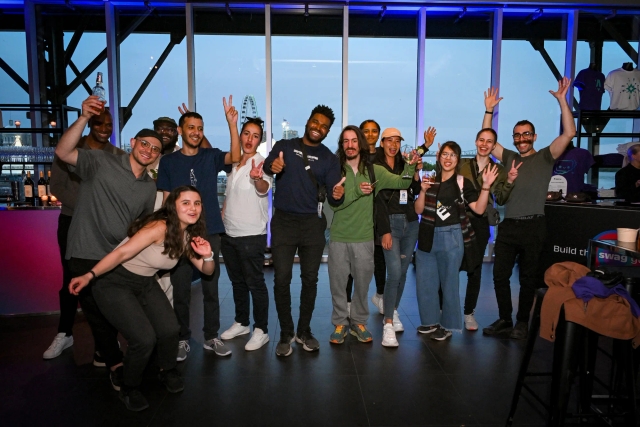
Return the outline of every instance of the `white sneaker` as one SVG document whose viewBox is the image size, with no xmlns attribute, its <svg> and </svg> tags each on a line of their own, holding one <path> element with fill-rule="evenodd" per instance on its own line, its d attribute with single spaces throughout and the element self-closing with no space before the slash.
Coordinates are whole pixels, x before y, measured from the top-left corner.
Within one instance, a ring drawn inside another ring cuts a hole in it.
<svg viewBox="0 0 640 427">
<path fill-rule="evenodd" d="M 399 315 L 397 311 L 398 310 L 394 310 L 393 319 L 393 328 L 395 332 L 403 332 L 404 328 L 402 323 L 399 318 Z"/>
<path fill-rule="evenodd" d="M 261 328 L 255 328 L 250 340 L 246 343 L 245 348 L 246 351 L 252 351 L 260 349 L 264 345 L 269 342 L 269 336 L 263 332 Z"/>
<path fill-rule="evenodd" d="M 383 303 L 383 296 L 376 293 L 372 296 L 371 300 L 374 305 L 378 308 L 379 313 L 383 315 L 384 314 Z"/>
<path fill-rule="evenodd" d="M 396 338 L 396 333 L 395 333 L 393 324 L 385 323 L 383 329 L 383 333 L 382 346 L 389 347 L 398 347 L 399 344 Z"/>
<path fill-rule="evenodd" d="M 465 328 L 470 331 L 474 331 L 478 330 L 478 324 L 474 316 L 475 312 L 472 312 L 472 313 L 468 315 L 464 315 L 464 320 Z"/>
<path fill-rule="evenodd" d="M 57 334 L 53 341 L 43 355 L 43 359 L 52 359 L 57 357 L 61 354 L 63 350 L 73 345 L 73 336 L 69 336 L 67 337 L 65 333 L 62 332 Z"/>
<path fill-rule="evenodd" d="M 220 338 L 226 340 L 232 339 L 238 336 L 248 334 L 250 333 L 250 326 L 244 326 L 240 323 L 234 322 L 232 326 L 227 330 L 221 334 Z"/>
</svg>

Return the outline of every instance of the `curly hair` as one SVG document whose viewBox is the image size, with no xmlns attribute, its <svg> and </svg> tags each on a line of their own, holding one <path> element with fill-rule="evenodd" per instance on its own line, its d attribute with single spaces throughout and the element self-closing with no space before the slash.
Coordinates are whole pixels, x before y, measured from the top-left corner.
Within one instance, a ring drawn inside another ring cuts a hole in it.
<svg viewBox="0 0 640 427">
<path fill-rule="evenodd" d="M 338 140 L 338 147 L 336 154 L 339 160 L 342 170 L 343 177 L 345 174 L 345 169 L 347 167 L 347 160 L 343 145 L 344 132 L 351 131 L 355 132 L 358 139 L 358 143 L 360 156 L 358 167 L 359 172 L 364 174 L 369 157 L 367 154 L 369 149 L 366 139 L 362 131 L 357 127 L 353 125 L 347 125 L 342 131 Z"/>
<path fill-rule="evenodd" d="M 330 126 L 332 126 L 335 120 L 335 118 L 333 110 L 327 106 L 323 105 L 317 105 L 312 111 L 309 117 L 309 121 L 315 114 L 321 114 L 328 118 L 330 121 Z"/>
<path fill-rule="evenodd" d="M 194 192 L 200 195 L 200 192 L 194 186 L 180 186 L 171 191 L 162 207 L 155 212 L 143 218 L 135 220 L 130 226 L 127 233 L 130 238 L 144 227 L 151 226 L 160 221 L 164 221 L 166 225 L 163 254 L 168 255 L 172 260 L 184 256 L 191 258 L 202 258 L 193 249 L 190 243 L 194 237 L 201 237 L 206 238 L 207 234 L 207 230 L 204 217 L 205 217 L 204 206 L 197 222 L 188 226 L 183 233 L 181 229 L 176 207 L 176 203 L 180 196 L 184 192 Z"/>
</svg>

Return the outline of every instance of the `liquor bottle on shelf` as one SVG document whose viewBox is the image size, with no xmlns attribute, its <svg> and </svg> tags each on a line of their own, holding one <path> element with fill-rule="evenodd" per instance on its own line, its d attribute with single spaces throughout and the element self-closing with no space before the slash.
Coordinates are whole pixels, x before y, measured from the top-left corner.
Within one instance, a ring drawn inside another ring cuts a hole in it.
<svg viewBox="0 0 640 427">
<path fill-rule="evenodd" d="M 46 188 L 46 195 L 50 197 L 51 195 L 50 183 L 51 177 L 51 171 L 50 169 L 47 173 Z"/>
<path fill-rule="evenodd" d="M 35 199 L 34 194 L 35 192 L 34 183 L 31 177 L 30 171 L 27 171 L 26 179 L 24 181 L 24 190 L 25 202 L 29 203 L 33 206 L 35 206 Z"/>
<path fill-rule="evenodd" d="M 103 76 L 102 72 L 98 72 L 97 75 L 96 80 L 96 84 L 92 91 L 92 94 L 99 97 L 99 100 L 103 102 L 104 105 L 106 105 L 106 92 L 103 86 Z"/>
<path fill-rule="evenodd" d="M 44 178 L 44 171 L 40 171 L 38 183 L 37 181 L 37 188 L 38 192 L 37 193 L 37 197 L 40 198 L 45 195 L 47 195 L 46 188 L 46 182 Z"/>
</svg>

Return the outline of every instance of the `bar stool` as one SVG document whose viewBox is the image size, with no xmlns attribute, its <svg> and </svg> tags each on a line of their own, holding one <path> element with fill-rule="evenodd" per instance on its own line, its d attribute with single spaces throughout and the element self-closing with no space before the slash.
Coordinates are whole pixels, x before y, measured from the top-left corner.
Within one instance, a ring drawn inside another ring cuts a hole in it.
<svg viewBox="0 0 640 427">
<path fill-rule="evenodd" d="M 626 392 L 626 399 L 615 397 L 621 381 L 614 381 L 613 386 L 609 388 L 609 396 L 601 397 L 592 396 L 593 382 L 597 379 L 594 374 L 599 334 L 573 322 L 565 321 L 563 308 L 561 310 L 555 336 L 552 373 L 529 373 L 528 368 L 540 326 L 540 311 L 547 289 L 539 289 L 536 294 L 536 299 L 524 355 L 520 367 L 506 426 L 512 425 L 519 399 L 523 389 L 527 390 L 548 412 L 548 426 L 564 425 L 573 380 L 579 370 L 580 375 L 578 405 L 578 413 L 571 415 L 580 417 L 595 416 L 611 416 L 611 413 L 604 413 L 595 407 L 594 401 L 608 404 L 611 410 L 614 403 L 626 402 L 625 425 L 637 425 L 638 421 L 636 411 L 636 380 L 637 366 L 635 362 L 637 358 L 629 340 L 613 340 L 612 373 L 610 377 L 625 378 Z M 551 376 L 551 389 L 548 404 L 525 383 L 526 377 L 540 377 Z"/>
</svg>

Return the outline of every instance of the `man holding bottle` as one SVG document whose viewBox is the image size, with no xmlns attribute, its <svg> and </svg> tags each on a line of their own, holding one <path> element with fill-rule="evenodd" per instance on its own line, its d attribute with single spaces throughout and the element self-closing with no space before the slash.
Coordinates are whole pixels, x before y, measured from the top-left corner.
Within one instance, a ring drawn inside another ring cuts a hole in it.
<svg viewBox="0 0 640 427">
<path fill-rule="evenodd" d="M 161 136 L 153 130 L 143 128 L 130 142 L 132 149 L 130 154 L 114 154 L 99 150 L 77 149 L 83 128 L 94 116 L 101 116 L 103 104 L 97 96 L 91 96 L 82 103 L 82 114 L 62 136 L 56 148 L 56 156 L 69 166 L 69 170 L 81 179 L 78 196 L 69 231 L 66 255 L 72 277 L 86 274 L 95 264 L 119 245 L 127 236 L 127 231 L 132 221 L 153 211 L 156 189 L 153 179 L 148 176 L 146 168 L 159 156 L 162 149 Z M 98 308 L 91 291 L 92 287 L 88 286 L 79 294 L 79 300 L 92 331 L 97 348 L 110 370 L 110 378 L 114 389 L 119 391 L 122 380 L 122 356 L 117 339 L 117 331 L 104 317 Z"/>
<path fill-rule="evenodd" d="M 52 359 L 59 356 L 63 350 L 73 345 L 72 329 L 78 305 L 78 297 L 69 293 L 68 285 L 72 278 L 69 268 L 68 262 L 65 258 L 67 243 L 68 233 L 77 200 L 81 181 L 79 176 L 69 171 L 66 164 L 56 155 L 51 167 L 51 177 L 50 184 L 51 192 L 62 204 L 62 209 L 58 221 L 57 239 L 60 250 L 63 276 L 62 287 L 59 292 L 60 314 L 58 333 L 49 347 L 43 354 L 43 359 Z M 112 118 L 109 110 L 105 109 L 100 114 L 91 116 L 88 122 L 89 134 L 81 138 L 75 148 L 85 150 L 102 150 L 114 154 L 123 154 L 124 152 L 110 143 L 109 139 L 112 133 Z M 96 366 L 106 366 L 100 354 L 96 352 L 93 363 Z"/>
</svg>

